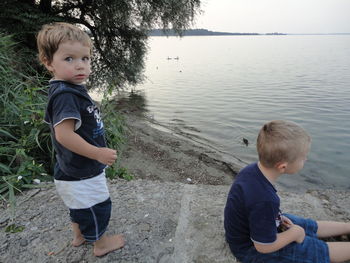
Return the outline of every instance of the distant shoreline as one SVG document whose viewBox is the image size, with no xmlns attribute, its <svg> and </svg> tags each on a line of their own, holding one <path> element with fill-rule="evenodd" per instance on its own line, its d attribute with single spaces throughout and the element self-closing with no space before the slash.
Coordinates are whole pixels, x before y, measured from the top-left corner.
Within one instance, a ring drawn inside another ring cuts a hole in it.
<svg viewBox="0 0 350 263">
<path fill-rule="evenodd" d="M 222 32 L 210 31 L 206 29 L 189 29 L 181 32 L 181 36 L 230 36 L 234 35 L 238 36 L 242 36 L 249 35 L 247 36 L 254 35 L 286 35 L 283 33 L 276 33 L 278 32 L 262 34 L 258 33 L 240 33 Z M 150 30 L 148 35 L 151 36 L 179 36 L 179 34 L 173 30 L 172 30 L 152 29 L 154 30 Z"/>
<path fill-rule="evenodd" d="M 181 32 L 180 36 L 260 36 L 293 35 L 350 35 L 350 33 L 281 33 L 277 32 L 267 33 L 242 33 L 234 32 L 236 33 L 228 32 L 222 32 L 212 31 L 205 29 L 189 29 Z M 179 33 L 178 33 L 173 30 L 170 30 L 154 29 L 149 31 L 148 36 L 179 36 Z"/>
</svg>

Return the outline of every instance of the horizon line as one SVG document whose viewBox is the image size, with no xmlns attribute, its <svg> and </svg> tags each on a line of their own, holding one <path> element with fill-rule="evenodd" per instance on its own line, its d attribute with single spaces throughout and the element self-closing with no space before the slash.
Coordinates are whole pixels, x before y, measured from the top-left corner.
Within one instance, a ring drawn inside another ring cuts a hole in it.
<svg viewBox="0 0 350 263">
<path fill-rule="evenodd" d="M 216 33 L 231 34 L 276 34 L 295 35 L 346 35 L 350 34 L 350 32 L 335 32 L 319 33 L 321 32 L 315 33 L 309 33 L 311 32 L 305 33 L 290 33 L 274 31 L 261 33 L 255 32 L 235 32 L 221 31 L 211 30 L 203 28 L 189 28 L 182 31 L 199 30 L 204 30 L 210 32 Z M 169 29 L 153 28 L 155 29 L 151 29 L 151 30 L 170 31 L 174 29 Z"/>
</svg>

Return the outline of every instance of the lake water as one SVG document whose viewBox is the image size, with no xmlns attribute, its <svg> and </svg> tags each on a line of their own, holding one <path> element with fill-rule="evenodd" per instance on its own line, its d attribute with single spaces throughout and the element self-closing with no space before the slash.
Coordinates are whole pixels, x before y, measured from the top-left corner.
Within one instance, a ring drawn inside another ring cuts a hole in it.
<svg viewBox="0 0 350 263">
<path fill-rule="evenodd" d="M 350 189 L 350 35 L 294 36 L 287 36 L 211 36 L 178 38 L 174 37 L 154 37 L 150 39 L 145 72 L 147 79 L 135 89 L 143 91 L 150 115 L 157 121 L 168 127 L 187 133 L 197 140 L 210 145 L 232 160 L 243 165 L 257 160 L 256 145 L 255 141 L 260 127 L 269 120 L 282 119 L 294 121 L 303 126 L 312 136 L 312 146 L 305 168 L 297 175 L 284 175 L 280 184 L 293 189 L 322 188 L 335 188 Z M 242 142 L 243 138 L 249 139 L 249 145 L 245 146 Z"/>
</svg>

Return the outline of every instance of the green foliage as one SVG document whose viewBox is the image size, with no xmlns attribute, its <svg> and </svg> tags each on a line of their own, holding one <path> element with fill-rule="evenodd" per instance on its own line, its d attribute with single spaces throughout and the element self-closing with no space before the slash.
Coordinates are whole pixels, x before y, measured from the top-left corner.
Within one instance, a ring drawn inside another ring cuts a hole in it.
<svg viewBox="0 0 350 263">
<path fill-rule="evenodd" d="M 0 129 L 0 199 L 9 203 L 12 210 L 12 216 L 14 216 L 15 208 L 15 194 L 21 192 L 22 189 L 30 187 L 35 179 L 39 179 L 42 181 L 51 180 L 46 171 L 50 170 L 50 164 L 52 159 L 51 148 L 51 141 L 49 131 L 47 124 L 43 123 L 43 115 L 46 97 L 44 88 L 38 88 L 43 86 L 40 79 L 34 75 L 34 77 L 30 77 L 21 71 L 22 65 L 21 54 L 15 51 L 15 45 L 9 36 L 0 36 Z M 27 72 L 31 69 L 26 68 Z"/>
<path fill-rule="evenodd" d="M 105 97 L 102 101 L 102 111 L 105 115 L 104 119 L 104 123 L 106 134 L 106 138 L 108 147 L 117 150 L 117 161 L 111 166 L 106 170 L 106 174 L 107 178 L 113 179 L 117 177 L 132 181 L 133 177 L 125 167 L 121 167 L 120 163 L 125 145 L 126 140 L 125 129 L 125 122 L 122 116 L 116 110 L 115 100 L 111 99 L 107 99 L 105 95 Z"/>
<path fill-rule="evenodd" d="M 73 1 L 67 0 L 54 1 L 50 0 L 1 0 L 0 5 L 0 31 L 10 34 L 14 34 L 16 38 L 22 45 L 31 50 L 35 50 L 35 34 L 43 24 L 55 21 L 62 21 L 79 24 L 91 33 L 95 46 L 95 57 L 93 65 L 94 74 L 90 79 L 101 88 L 112 90 L 129 85 L 133 85 L 142 80 L 142 73 L 144 66 L 144 57 L 147 47 L 148 31 L 153 28 L 172 28 L 179 34 L 191 24 L 195 16 L 199 12 L 200 0 L 97 0 L 77 0 Z"/>
<path fill-rule="evenodd" d="M 10 233 L 16 233 L 21 232 L 26 228 L 23 226 L 18 226 L 14 224 L 12 224 L 8 225 L 5 229 L 5 232 Z"/>
</svg>

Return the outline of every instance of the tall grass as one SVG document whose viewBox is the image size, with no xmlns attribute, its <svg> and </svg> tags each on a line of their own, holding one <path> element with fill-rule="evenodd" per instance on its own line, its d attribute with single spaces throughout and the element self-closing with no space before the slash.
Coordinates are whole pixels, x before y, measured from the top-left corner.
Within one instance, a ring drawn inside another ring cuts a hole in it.
<svg viewBox="0 0 350 263">
<path fill-rule="evenodd" d="M 46 97 L 45 90 L 42 81 L 30 67 L 29 65 L 23 65 L 20 52 L 9 36 L 0 35 L 0 146 L 0 198 L 11 207 L 13 217 L 15 206 L 15 194 L 26 188 L 32 188 L 34 179 L 45 180 L 49 179 L 47 172 L 50 168 L 52 158 L 51 141 L 48 126 L 42 121 Z"/>
<path fill-rule="evenodd" d="M 101 102 L 102 113 L 105 117 L 103 118 L 106 135 L 106 139 L 108 147 L 117 150 L 117 154 L 118 158 L 114 164 L 106 170 L 106 176 L 111 179 L 118 177 L 128 180 L 134 179 L 128 170 L 120 165 L 120 161 L 122 158 L 123 151 L 126 144 L 126 127 L 125 122 L 123 117 L 118 113 L 117 108 L 116 100 L 112 98 L 113 99 L 108 99 L 108 95 L 106 92 L 104 98 Z"/>
</svg>

